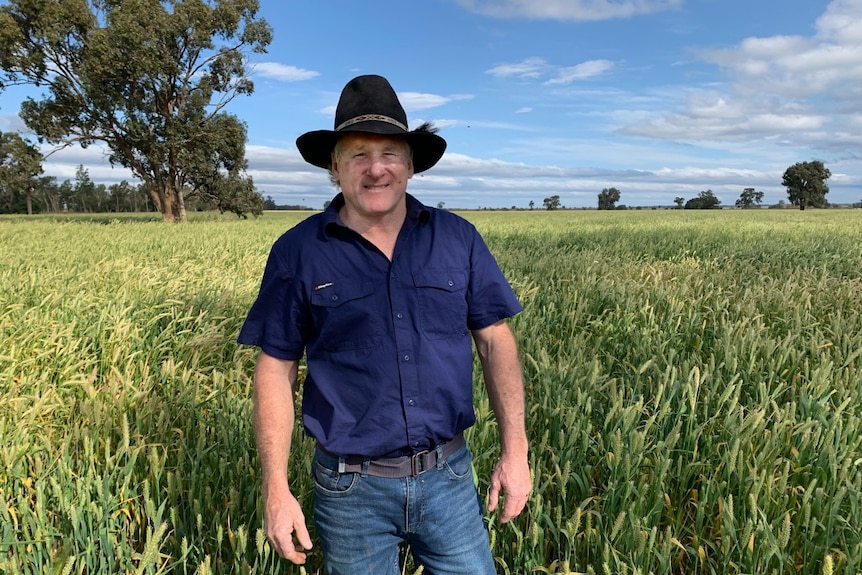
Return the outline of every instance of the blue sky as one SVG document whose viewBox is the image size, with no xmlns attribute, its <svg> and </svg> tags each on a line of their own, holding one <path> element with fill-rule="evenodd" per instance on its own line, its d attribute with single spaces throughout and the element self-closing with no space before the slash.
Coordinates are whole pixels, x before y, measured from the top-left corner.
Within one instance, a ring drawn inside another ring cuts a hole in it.
<svg viewBox="0 0 862 575">
<path fill-rule="evenodd" d="M 671 205 L 675 197 L 690 198 L 710 188 L 725 205 L 732 205 L 746 186 L 765 192 L 765 204 L 787 198 L 780 176 L 793 163 L 820 159 L 831 171 L 829 200 L 834 203 L 862 202 L 862 0 L 788 2 L 775 0 L 405 0 L 307 2 L 262 0 L 260 14 L 275 28 L 268 54 L 253 55 L 255 94 L 235 99 L 228 109 L 247 123 L 249 171 L 262 194 L 283 203 L 320 207 L 334 194 L 325 172 L 303 163 L 294 145 L 296 137 L 306 131 L 332 128 L 335 103 L 344 84 L 358 74 L 380 74 L 388 78 L 404 103 L 412 128 L 424 121 L 435 121 L 450 145 L 439 164 L 411 181 L 409 191 L 427 204 L 456 208 L 541 206 L 544 198 L 558 194 L 564 207 L 595 207 L 602 188 L 615 187 L 621 191 L 620 203 L 632 206 Z M 94 180 L 108 183 L 130 177 L 126 171 L 110 169 L 97 147 L 70 149 L 50 156 L 45 172 L 60 179 L 73 178 L 76 165 L 85 164 Z M 0 96 L 0 130 L 25 129 L 16 114 L 26 90 L 12 87 Z"/>
</svg>

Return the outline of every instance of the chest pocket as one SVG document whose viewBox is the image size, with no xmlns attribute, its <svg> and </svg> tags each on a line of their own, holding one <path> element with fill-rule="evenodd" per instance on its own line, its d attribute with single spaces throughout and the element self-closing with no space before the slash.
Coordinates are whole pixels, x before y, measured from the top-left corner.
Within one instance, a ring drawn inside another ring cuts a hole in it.
<svg viewBox="0 0 862 575">
<path fill-rule="evenodd" d="M 463 270 L 430 269 L 413 271 L 413 280 L 418 296 L 422 329 L 425 336 L 431 339 L 439 339 L 464 336 L 468 333 L 467 324 L 467 305 L 466 298 L 468 272 Z"/>
<path fill-rule="evenodd" d="M 370 282 L 363 283 L 333 282 L 332 284 L 313 292 L 311 299 L 313 318 L 320 344 L 327 350 L 332 352 L 371 348 L 379 345 L 383 334 L 381 314 L 376 312 L 374 285 Z"/>
</svg>

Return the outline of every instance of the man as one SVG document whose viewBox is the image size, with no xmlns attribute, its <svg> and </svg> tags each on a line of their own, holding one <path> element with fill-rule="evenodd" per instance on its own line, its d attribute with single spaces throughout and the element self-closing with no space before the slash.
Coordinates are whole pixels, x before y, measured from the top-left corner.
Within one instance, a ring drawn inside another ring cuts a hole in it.
<svg viewBox="0 0 862 575">
<path fill-rule="evenodd" d="M 504 497 L 499 519 L 505 523 L 523 511 L 530 489 L 522 378 L 514 337 L 504 321 L 522 309 L 474 226 L 451 213 L 426 207 L 406 193 L 408 179 L 438 162 L 447 144 L 429 124 L 408 132 L 406 115 L 388 80 L 378 76 L 359 76 L 346 85 L 336 108 L 335 129 L 309 132 L 296 139 L 304 160 L 328 171 L 341 191 L 324 212 L 306 219 L 277 240 L 270 253 L 259 294 L 239 335 L 239 342 L 261 347 L 255 371 L 254 418 L 262 472 L 266 537 L 281 556 L 301 565 L 312 545 L 300 505 L 290 490 L 287 472 L 299 359 L 306 354 L 307 372 L 303 387 L 302 418 L 305 431 L 317 441 L 313 466 L 315 491 L 314 518 L 328 574 L 396 575 L 400 543 L 409 542 L 415 560 L 429 573 L 476 575 L 495 573 L 463 431 L 475 422 L 472 399 L 472 335 L 501 437 L 501 455 L 489 482 L 488 511 L 496 510 L 501 493 Z"/>
</svg>

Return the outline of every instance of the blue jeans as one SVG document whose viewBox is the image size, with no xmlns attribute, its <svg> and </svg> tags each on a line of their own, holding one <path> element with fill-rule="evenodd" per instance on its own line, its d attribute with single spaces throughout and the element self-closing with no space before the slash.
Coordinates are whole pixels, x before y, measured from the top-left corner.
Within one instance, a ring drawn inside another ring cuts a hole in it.
<svg viewBox="0 0 862 575">
<path fill-rule="evenodd" d="M 444 461 L 439 461 L 436 467 L 416 477 L 396 478 L 383 478 L 357 473 L 338 473 L 338 459 L 316 449 L 313 466 L 315 488 L 314 519 L 324 556 L 325 572 L 329 575 L 397 575 L 401 573 L 399 562 L 399 545 L 404 542 L 409 543 L 415 562 L 424 566 L 424 573 L 428 575 L 495 575 L 496 571 L 490 551 L 488 533 L 483 521 L 481 502 L 472 477 L 472 456 L 465 445 Z"/>
</svg>

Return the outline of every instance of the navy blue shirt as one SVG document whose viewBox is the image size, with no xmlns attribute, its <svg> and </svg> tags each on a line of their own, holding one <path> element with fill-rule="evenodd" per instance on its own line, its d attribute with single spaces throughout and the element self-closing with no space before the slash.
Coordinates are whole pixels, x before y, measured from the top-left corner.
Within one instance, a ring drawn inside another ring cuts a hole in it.
<svg viewBox="0 0 862 575">
<path fill-rule="evenodd" d="M 337 455 L 388 456 L 426 449 L 448 440 L 475 423 L 472 396 L 472 330 L 484 328 L 517 313 L 523 309 L 474 225 L 449 212 L 427 207 L 408 194 L 406 219 L 398 236 L 391 262 L 380 250 L 343 224 L 337 214 L 344 201 L 340 193 L 324 212 L 311 216 L 280 236 L 271 249 L 259 293 L 238 336 L 239 343 L 259 346 L 267 355 L 286 360 L 299 360 L 305 351 L 308 369 L 303 387 L 302 416 L 304 428 L 326 450 Z"/>
</svg>

